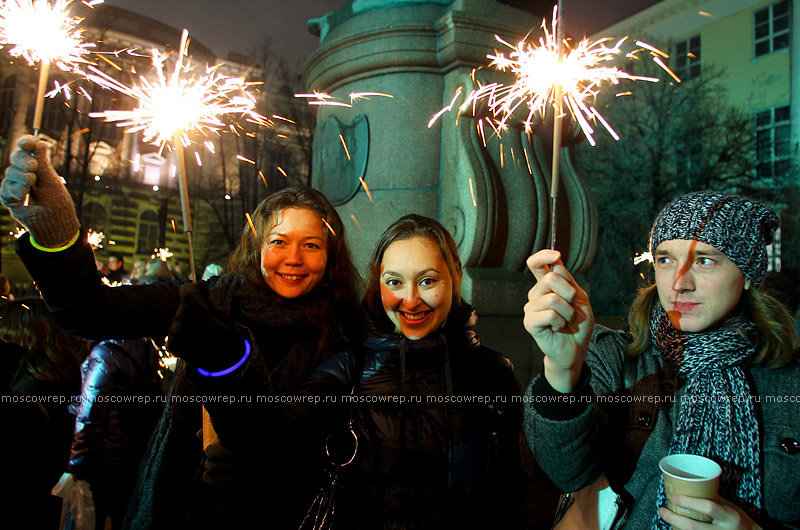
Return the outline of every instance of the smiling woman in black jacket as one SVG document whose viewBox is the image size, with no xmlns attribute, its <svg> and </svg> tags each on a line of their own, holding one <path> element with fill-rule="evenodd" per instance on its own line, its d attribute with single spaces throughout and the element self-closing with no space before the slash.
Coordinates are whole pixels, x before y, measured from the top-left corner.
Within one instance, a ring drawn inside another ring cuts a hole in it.
<svg viewBox="0 0 800 530">
<path fill-rule="evenodd" d="M 437 220 L 410 214 L 393 223 L 383 234 L 370 263 L 366 301 L 367 337 L 363 344 L 363 370 L 355 370 L 358 356 L 345 352 L 323 365 L 314 377 L 340 381 L 344 389 L 355 383 L 354 423 L 360 443 L 340 514 L 348 520 L 343 527 L 365 529 L 522 528 L 524 484 L 517 443 L 522 419 L 519 390 L 510 361 L 496 351 L 481 345 L 476 332 L 477 317 L 472 307 L 461 298 L 461 266 L 453 238 Z"/>
<path fill-rule="evenodd" d="M 203 317 L 213 312 L 244 332 L 229 343 L 212 331 L 211 339 L 197 343 L 202 331 L 209 331 L 207 317 L 201 319 L 201 329 L 185 327 L 186 340 L 170 343 L 171 351 L 184 357 L 173 382 L 166 405 L 141 468 L 134 506 L 129 511 L 129 526 L 136 529 L 245 527 L 260 518 L 274 528 L 296 528 L 313 496 L 318 463 L 309 457 L 314 440 L 291 446 L 279 437 L 263 437 L 251 446 L 235 445 L 228 448 L 249 466 L 236 485 L 225 488 L 203 483 L 203 448 L 195 433 L 201 428 L 202 386 L 214 394 L 218 377 L 249 356 L 260 369 L 259 378 L 269 379 L 280 393 L 293 394 L 321 362 L 349 345 L 360 331 L 358 314 L 359 278 L 352 263 L 343 225 L 335 209 L 320 192 L 309 188 L 286 188 L 265 199 L 252 213 L 253 230 L 246 225 L 230 263 L 230 274 L 183 286 L 167 284 L 104 287 L 97 274 L 92 251 L 80 227 L 68 192 L 50 164 L 46 143 L 28 135 L 19 140 L 0 190 L 0 200 L 30 232 L 17 240 L 17 251 L 62 327 L 90 339 L 160 337 L 167 334 L 179 307 L 187 308 L 186 298 L 201 304 Z M 280 416 L 281 403 L 271 403 L 266 408 Z M 245 429 L 258 421 L 249 416 Z"/>
</svg>

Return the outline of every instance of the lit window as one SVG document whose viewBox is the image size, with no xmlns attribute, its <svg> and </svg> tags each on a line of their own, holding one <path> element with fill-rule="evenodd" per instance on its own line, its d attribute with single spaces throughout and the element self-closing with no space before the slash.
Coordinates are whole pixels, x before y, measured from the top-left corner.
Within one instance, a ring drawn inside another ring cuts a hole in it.
<svg viewBox="0 0 800 530">
<path fill-rule="evenodd" d="M 675 48 L 675 73 L 681 80 L 686 81 L 700 77 L 701 73 L 701 38 L 699 34 L 688 39 L 676 43 Z"/>
<path fill-rule="evenodd" d="M 790 105 L 785 105 L 764 110 L 756 113 L 755 118 L 756 140 L 756 176 L 763 179 L 785 176 L 789 173 L 791 159 L 790 154 Z"/>
<path fill-rule="evenodd" d="M 789 43 L 789 2 L 785 0 L 771 5 L 755 12 L 754 17 L 754 38 L 755 56 L 757 57 L 771 53 L 778 50 L 787 48 Z"/>
<path fill-rule="evenodd" d="M 781 272 L 781 232 L 780 227 L 778 227 L 773 237 L 773 242 L 767 246 L 768 264 L 768 272 Z"/>
</svg>

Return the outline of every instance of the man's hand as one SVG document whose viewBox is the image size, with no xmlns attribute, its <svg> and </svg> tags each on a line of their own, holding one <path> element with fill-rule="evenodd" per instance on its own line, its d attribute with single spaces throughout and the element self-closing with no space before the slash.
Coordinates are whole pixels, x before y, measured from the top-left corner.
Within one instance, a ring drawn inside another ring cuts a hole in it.
<svg viewBox="0 0 800 530">
<path fill-rule="evenodd" d="M 6 176 L 0 188 L 0 202 L 9 209 L 11 215 L 30 232 L 35 242 L 43 247 L 58 248 L 65 245 L 77 235 L 80 227 L 70 195 L 51 163 L 47 152 L 48 148 L 47 144 L 30 135 L 25 135 L 18 142 L 19 149 L 10 154 L 11 166 L 6 169 Z"/>
<path fill-rule="evenodd" d="M 663 507 L 659 509 L 659 516 L 675 530 L 709 530 L 721 528 L 731 530 L 761 530 L 760 526 L 756 523 L 742 510 L 728 501 L 720 497 L 714 500 L 700 499 L 680 495 L 673 498 L 673 502 L 678 506 L 704 514 L 713 520 L 709 523 L 700 522 L 675 513 L 668 509 Z"/>
<path fill-rule="evenodd" d="M 561 261 L 559 252 L 552 250 L 541 250 L 530 257 L 526 263 L 538 281 L 528 293 L 528 301 L 524 308 L 524 327 L 535 340 L 545 356 L 544 363 L 544 373 L 548 382 L 557 391 L 567 393 L 573 391 L 580 375 L 594 324 L 594 319 L 587 295 L 579 286 Z"/>
</svg>

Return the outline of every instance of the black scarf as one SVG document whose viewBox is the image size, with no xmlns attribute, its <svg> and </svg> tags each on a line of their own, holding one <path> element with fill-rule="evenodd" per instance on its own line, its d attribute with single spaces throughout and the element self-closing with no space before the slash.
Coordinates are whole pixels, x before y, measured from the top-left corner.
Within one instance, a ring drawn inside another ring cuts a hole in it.
<svg viewBox="0 0 800 530">
<path fill-rule="evenodd" d="M 319 326 L 312 323 L 308 316 L 311 306 L 324 303 L 319 293 L 314 292 L 299 299 L 287 300 L 276 295 L 272 290 L 247 280 L 241 275 L 229 274 L 220 278 L 210 289 L 210 298 L 216 308 L 229 313 L 235 321 L 249 328 L 255 336 L 272 390 L 277 393 L 290 393 L 299 387 L 317 367 L 334 352 L 321 348 Z"/>
<path fill-rule="evenodd" d="M 756 328 L 752 322 L 740 316 L 730 320 L 722 326 L 701 332 L 684 332 L 674 328 L 661 304 L 656 302 L 651 315 L 651 334 L 657 346 L 661 349 L 664 362 L 671 365 L 686 385 L 681 400 L 678 420 L 668 454 L 688 453 L 706 456 L 721 465 L 720 495 L 744 509 L 753 517 L 757 517 L 762 504 L 762 477 L 760 455 L 759 428 L 750 388 L 742 366 L 757 353 L 751 343 L 734 328 L 751 332 Z M 657 507 L 666 506 L 666 498 L 662 479 L 659 492 Z M 656 515 L 653 528 L 667 529 L 668 525 Z"/>
</svg>

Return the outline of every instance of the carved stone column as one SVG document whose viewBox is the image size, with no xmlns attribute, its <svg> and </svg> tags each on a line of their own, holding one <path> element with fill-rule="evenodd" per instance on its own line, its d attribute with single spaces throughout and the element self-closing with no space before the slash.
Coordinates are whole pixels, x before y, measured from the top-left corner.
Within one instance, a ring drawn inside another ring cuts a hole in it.
<svg viewBox="0 0 800 530">
<path fill-rule="evenodd" d="M 346 222 L 357 265 L 363 268 L 382 231 L 400 216 L 411 212 L 437 218 L 449 229 L 457 241 L 465 272 L 463 294 L 478 310 L 483 341 L 512 358 L 522 381 L 537 371 L 537 362 L 531 362 L 532 341 L 522 328 L 522 309 L 534 280 L 524 265 L 529 254 L 548 245 L 551 135 L 544 124 L 532 135 L 513 124 L 501 137 L 479 134 L 473 114 L 446 113 L 429 129 L 430 118 L 449 103 L 458 88 L 472 89 L 471 70 L 489 64 L 486 55 L 501 47 L 494 34 L 514 43 L 541 25 L 541 19 L 514 8 L 487 0 L 421 1 L 356 1 L 309 24 L 321 37 L 321 47 L 307 60 L 305 74 L 306 89 L 327 93 L 347 103 L 352 92 L 379 92 L 393 97 L 374 96 L 353 102 L 352 108 L 320 106 L 314 147 L 313 184 L 334 201 Z M 575 172 L 569 147 L 562 149 L 558 249 L 564 253 L 568 267 L 576 273 L 586 269 L 593 259 L 596 241 L 596 211 L 587 187 Z M 484 80 L 512 81 L 487 70 L 480 70 Z M 371 202 L 362 185 L 370 187 Z"/>
</svg>

